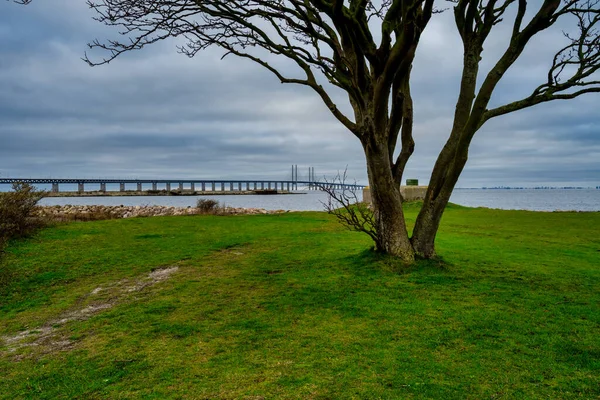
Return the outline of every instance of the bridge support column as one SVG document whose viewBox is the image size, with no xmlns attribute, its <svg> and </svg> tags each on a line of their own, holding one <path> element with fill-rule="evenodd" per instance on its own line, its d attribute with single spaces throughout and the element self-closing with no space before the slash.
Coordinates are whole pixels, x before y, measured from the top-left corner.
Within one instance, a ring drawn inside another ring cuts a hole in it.
<svg viewBox="0 0 600 400">
<path fill-rule="evenodd" d="M 169 191 L 171 190 L 171 184 L 172 183 L 168 182 L 166 184 L 166 190 Z"/>
<path fill-rule="evenodd" d="M 215 182 L 212 182 L 212 191 L 214 192 L 216 190 L 215 186 Z"/>
<path fill-rule="evenodd" d="M 191 191 L 194 192 L 195 192 L 195 183 L 193 182 L 191 182 Z"/>
<path fill-rule="evenodd" d="M 183 182 L 179 182 L 179 190 L 182 191 L 183 191 L 183 185 L 184 187 Z"/>
<path fill-rule="evenodd" d="M 137 183 L 137 191 L 140 192 L 142 191 L 142 183 Z"/>
<path fill-rule="evenodd" d="M 230 191 L 231 191 L 235 190 L 233 188 L 233 182 L 230 182 Z"/>
<path fill-rule="evenodd" d="M 225 183 L 223 182 L 221 182 L 221 191 L 224 191 L 225 189 Z"/>
<path fill-rule="evenodd" d="M 204 192 L 206 188 L 206 186 L 204 182 L 202 182 L 201 187 L 202 192 Z"/>
<path fill-rule="evenodd" d="M 257 182 L 254 182 L 253 185 L 253 190 L 257 190 Z"/>
<path fill-rule="evenodd" d="M 124 192 L 125 190 L 125 185 L 124 183 L 120 183 L 120 192 Z"/>
<path fill-rule="evenodd" d="M 268 185 L 268 189 L 271 190 L 271 183 L 269 180 Z"/>
<path fill-rule="evenodd" d="M 242 183 L 240 182 L 238 182 L 238 191 L 240 191 L 241 193 L 242 189 Z"/>
<path fill-rule="evenodd" d="M 59 191 L 59 184 L 57 183 L 52 183 L 52 192 L 54 193 L 58 193 Z"/>
<path fill-rule="evenodd" d="M 158 183 L 154 182 L 152 184 L 152 190 L 155 191 L 157 190 L 157 184 Z"/>
<path fill-rule="evenodd" d="M 84 191 L 84 183 L 78 183 L 78 193 L 83 193 Z"/>
<path fill-rule="evenodd" d="M 264 182 L 261 182 L 261 190 L 264 190 Z"/>
<path fill-rule="evenodd" d="M 290 182 L 287 182 L 287 190 L 289 193 L 290 189 Z"/>
<path fill-rule="evenodd" d="M 106 193 L 106 183 L 100 183 L 100 192 L 105 193 Z"/>
</svg>

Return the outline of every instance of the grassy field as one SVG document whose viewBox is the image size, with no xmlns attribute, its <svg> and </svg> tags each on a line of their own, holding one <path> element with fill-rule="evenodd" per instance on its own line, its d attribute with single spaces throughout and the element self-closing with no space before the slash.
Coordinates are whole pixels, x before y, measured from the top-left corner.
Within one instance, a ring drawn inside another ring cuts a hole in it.
<svg viewBox="0 0 600 400">
<path fill-rule="evenodd" d="M 290 213 L 281 215 L 216 217 L 206 216 L 144 218 L 68 224 L 46 229 L 30 240 L 10 244 L 4 269 L 13 273 L 11 284 L 0 289 L 0 398 L 163 399 L 413 399 L 537 399 L 600 398 L 600 213 L 542 213 L 472 209 L 452 205 L 446 212 L 437 244 L 441 262 L 421 262 L 410 268 L 371 252 L 368 237 L 345 230 L 324 213 Z M 408 216 L 414 220 L 417 205 L 408 206 Z"/>
</svg>

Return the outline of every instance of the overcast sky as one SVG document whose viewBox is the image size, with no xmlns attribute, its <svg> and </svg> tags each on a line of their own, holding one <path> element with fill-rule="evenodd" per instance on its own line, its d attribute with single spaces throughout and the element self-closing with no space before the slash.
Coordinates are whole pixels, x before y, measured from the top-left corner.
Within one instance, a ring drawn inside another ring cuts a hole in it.
<svg viewBox="0 0 600 400">
<path fill-rule="evenodd" d="M 307 175 L 309 166 L 314 166 L 318 176 L 330 175 L 347 167 L 349 177 L 367 183 L 364 157 L 358 140 L 333 118 L 316 94 L 304 87 L 280 84 L 272 74 L 249 61 L 230 57 L 221 60 L 222 51 L 215 47 L 190 59 L 177 53 L 175 41 L 162 42 L 138 52 L 127 54 L 108 65 L 91 68 L 81 60 L 89 40 L 115 37 L 116 32 L 93 21 L 83 0 L 39 0 L 26 7 L 0 1 L 0 177 L 71 177 L 289 179 L 292 164 L 298 164 L 302 178 Z M 477 134 L 471 147 L 469 160 L 458 187 L 564 185 L 591 186 L 600 185 L 600 95 L 589 95 L 571 101 L 547 103 L 490 121 Z M 417 178 L 426 185 L 436 157 L 448 135 L 458 86 L 462 55 L 459 36 L 453 25 L 451 12 L 435 15 L 422 38 L 413 72 L 416 148 L 404 178 Z M 526 96 L 543 80 L 549 63 L 562 38 L 561 28 L 536 39 L 502 82 L 492 101 L 496 105 Z M 484 53 L 484 67 L 489 67 L 506 41 L 505 28 L 499 26 L 500 33 L 491 39 Z M 347 110 L 343 96 L 336 94 L 342 109 Z"/>
</svg>

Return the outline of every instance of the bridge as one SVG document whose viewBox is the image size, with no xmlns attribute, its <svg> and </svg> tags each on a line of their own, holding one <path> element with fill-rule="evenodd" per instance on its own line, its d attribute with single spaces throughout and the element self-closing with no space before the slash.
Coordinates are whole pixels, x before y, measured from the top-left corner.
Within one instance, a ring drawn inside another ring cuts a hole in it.
<svg viewBox="0 0 600 400">
<path fill-rule="evenodd" d="M 158 192 L 162 190 L 170 194 L 173 190 L 177 193 L 191 193 L 204 194 L 234 192 L 253 192 L 257 193 L 280 190 L 289 192 L 301 188 L 309 190 L 321 190 L 326 187 L 338 190 L 362 190 L 364 185 L 353 184 L 320 182 L 316 180 L 303 181 L 294 179 L 290 180 L 228 180 L 214 179 L 210 180 L 180 179 L 100 179 L 88 178 L 84 179 L 70 178 L 66 179 L 58 178 L 0 178 L 0 184 L 26 183 L 36 185 L 51 185 L 51 193 L 59 193 L 61 184 L 77 184 L 77 193 L 84 194 L 86 186 L 94 185 L 99 193 L 107 193 L 107 184 L 119 184 L 119 192 L 126 192 L 127 185 L 135 187 L 135 192 L 143 192 L 146 184 L 146 191 Z"/>
</svg>

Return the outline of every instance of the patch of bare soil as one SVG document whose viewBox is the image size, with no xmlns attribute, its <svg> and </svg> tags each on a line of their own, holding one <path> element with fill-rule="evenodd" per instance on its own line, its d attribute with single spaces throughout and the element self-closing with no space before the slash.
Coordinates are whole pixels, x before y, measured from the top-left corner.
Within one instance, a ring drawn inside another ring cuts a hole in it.
<svg viewBox="0 0 600 400">
<path fill-rule="evenodd" d="M 153 269 L 149 274 L 132 281 L 126 279 L 106 286 L 93 289 L 85 298 L 93 300 L 87 306 L 72 309 L 65 312 L 56 318 L 45 322 L 39 328 L 23 331 L 15 335 L 0 337 L 7 349 L 7 353 L 13 353 L 18 349 L 26 347 L 35 347 L 40 349 L 41 353 L 69 350 L 73 347 L 74 343 L 63 335 L 59 330 L 63 325 L 73 321 L 84 321 L 104 310 L 111 308 L 127 299 L 132 293 L 141 291 L 148 287 L 153 286 L 170 278 L 180 267 L 174 266 Z M 16 356 L 16 361 L 23 356 Z"/>
</svg>

